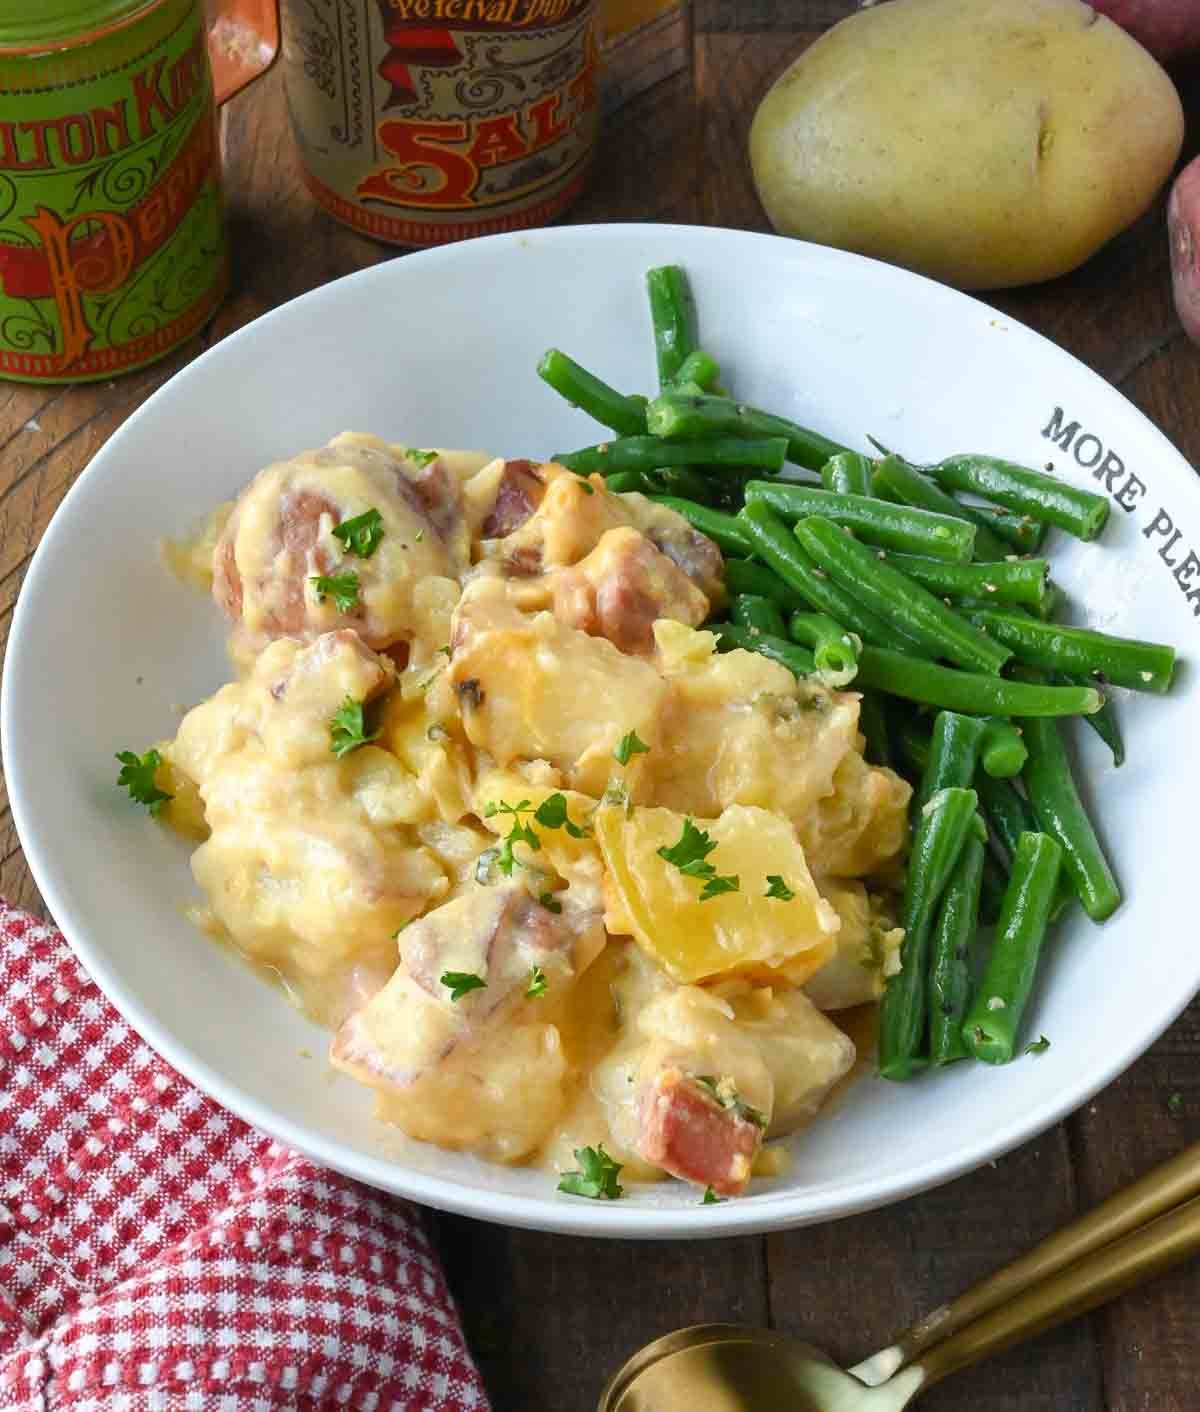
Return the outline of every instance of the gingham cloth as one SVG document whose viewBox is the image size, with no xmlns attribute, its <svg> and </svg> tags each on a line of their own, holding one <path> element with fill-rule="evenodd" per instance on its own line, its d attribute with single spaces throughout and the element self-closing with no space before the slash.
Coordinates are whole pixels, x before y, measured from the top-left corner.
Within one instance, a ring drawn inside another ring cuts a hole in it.
<svg viewBox="0 0 1200 1412">
<path fill-rule="evenodd" d="M 487 1399 L 466 1347 L 450 1295 L 414 1209 L 310 1163 L 232 1116 L 181 1078 L 134 1034 L 84 973 L 56 930 L 0 903 L 0 1410 L 69 1409 L 73 1412 L 306 1412 L 487 1412 Z"/>
</svg>

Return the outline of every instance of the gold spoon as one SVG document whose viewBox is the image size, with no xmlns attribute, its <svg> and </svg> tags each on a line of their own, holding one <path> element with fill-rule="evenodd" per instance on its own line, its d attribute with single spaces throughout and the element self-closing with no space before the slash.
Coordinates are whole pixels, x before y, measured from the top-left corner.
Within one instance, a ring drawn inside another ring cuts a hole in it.
<svg viewBox="0 0 1200 1412">
<path fill-rule="evenodd" d="M 815 1347 L 775 1331 L 718 1324 L 697 1326 L 662 1337 L 636 1353 L 610 1380 L 601 1397 L 598 1412 L 901 1412 L 917 1395 L 951 1373 L 1091 1309 L 1200 1251 L 1200 1142 L 1155 1169 L 956 1299 L 917 1322 L 893 1343 L 846 1373 Z"/>
</svg>

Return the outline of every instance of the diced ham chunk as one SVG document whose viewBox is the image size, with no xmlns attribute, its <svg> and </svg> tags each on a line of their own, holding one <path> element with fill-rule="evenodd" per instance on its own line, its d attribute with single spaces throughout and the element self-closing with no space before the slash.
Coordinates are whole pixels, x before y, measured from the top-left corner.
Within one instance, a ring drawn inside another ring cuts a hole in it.
<svg viewBox="0 0 1200 1412">
<path fill-rule="evenodd" d="M 347 433 L 321 448 L 263 468 L 238 497 L 213 552 L 213 595 L 235 632 L 235 643 L 250 657 L 280 635 L 310 639 L 335 626 L 354 627 L 373 648 L 383 648 L 412 637 L 417 628 L 417 586 L 428 577 L 454 577 L 469 561 L 468 529 L 464 517 L 460 482 L 439 454 L 427 460 L 375 438 Z M 334 531 L 370 511 L 379 516 L 379 536 L 364 555 L 340 541 Z M 341 601 L 316 580 L 353 573 L 356 585 L 350 601 Z"/>
<path fill-rule="evenodd" d="M 515 1006 L 523 1001 L 535 964 L 546 974 L 548 985 L 557 988 L 571 981 L 589 965 L 604 943 L 599 912 L 564 901 L 561 913 L 551 913 L 517 882 L 473 889 L 409 925 L 400 935 L 400 965 L 386 986 L 340 1028 L 331 1045 L 332 1062 L 372 1085 L 403 1089 L 418 1083 L 461 1046 L 477 1047 L 491 1040 L 501 1043 Z M 485 984 L 454 999 L 442 977 L 451 971 L 479 977 Z"/>
<path fill-rule="evenodd" d="M 679 525 L 658 523 L 646 529 L 647 537 L 667 557 L 711 600 L 720 603 L 724 592 L 724 559 L 718 546 L 706 536 L 681 520 Z"/>
<path fill-rule="evenodd" d="M 519 1161 L 534 1151 L 561 1113 L 572 1087 L 572 1073 L 556 1023 L 573 983 L 601 951 L 605 940 L 600 911 L 560 893 L 562 913 L 551 913 L 515 883 L 474 888 L 403 930 L 401 963 L 389 983 L 339 1029 L 331 1047 L 332 1064 L 377 1090 L 381 1113 L 413 1137 L 448 1147 L 464 1147 L 494 1161 Z M 449 971 L 477 975 L 485 985 L 462 993 L 457 1001 L 442 979 Z M 544 995 L 527 995 L 535 964 L 545 981 Z"/>
<path fill-rule="evenodd" d="M 641 1090 L 639 1105 L 638 1156 L 676 1177 L 710 1188 L 720 1196 L 738 1195 L 746 1188 L 764 1130 L 734 1106 L 725 1106 L 706 1084 L 674 1067 L 662 1068 Z"/>
<path fill-rule="evenodd" d="M 537 464 L 527 459 L 506 460 L 498 482 L 494 504 L 483 522 L 481 532 L 484 539 L 504 538 L 516 531 L 531 517 L 541 503 L 546 491 L 546 481 Z"/>
<path fill-rule="evenodd" d="M 709 600 L 671 560 L 638 531 L 629 527 L 609 530 L 586 557 L 572 568 L 559 571 L 554 580 L 554 613 L 559 620 L 595 636 L 605 637 L 626 654 L 645 654 L 654 650 L 653 622 L 667 617 L 694 627 L 703 622 L 709 613 Z"/>
</svg>

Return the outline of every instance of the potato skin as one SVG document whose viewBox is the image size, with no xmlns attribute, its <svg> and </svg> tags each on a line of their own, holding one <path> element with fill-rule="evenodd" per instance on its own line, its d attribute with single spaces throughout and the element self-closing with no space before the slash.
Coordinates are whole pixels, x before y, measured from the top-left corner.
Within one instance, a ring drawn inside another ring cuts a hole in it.
<svg viewBox="0 0 1200 1412">
<path fill-rule="evenodd" d="M 1153 58 L 1123 31 L 1079 0 L 891 0 L 841 21 L 795 60 L 764 96 L 750 130 L 750 156 L 756 187 L 771 223 L 779 232 L 891 261 L 964 289 L 1002 288 L 1050 279 L 1076 267 L 1141 214 L 1168 176 L 1183 144 L 1183 113 L 1174 85 Z"/>
</svg>

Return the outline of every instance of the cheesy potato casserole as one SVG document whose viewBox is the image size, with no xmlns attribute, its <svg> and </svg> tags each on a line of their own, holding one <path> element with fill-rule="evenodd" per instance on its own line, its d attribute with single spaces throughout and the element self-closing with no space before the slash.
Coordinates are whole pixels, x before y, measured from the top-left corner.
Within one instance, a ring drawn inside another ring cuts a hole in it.
<svg viewBox="0 0 1200 1412">
<path fill-rule="evenodd" d="M 855 1061 L 853 1041 L 824 1014 L 877 999 L 899 943 L 887 899 L 907 844 L 909 784 L 863 760 L 858 695 L 815 682 L 749 651 L 720 652 L 704 622 L 724 604 L 722 553 L 670 508 L 549 464 L 407 448 L 347 433 L 323 448 L 268 467 L 190 543 L 170 547 L 173 564 L 206 580 L 229 623 L 237 678 L 190 711 L 157 758 L 162 820 L 197 841 L 191 867 L 204 899 L 196 919 L 285 987 L 298 1004 L 332 1031 L 332 1065 L 376 1092 L 381 1116 L 415 1138 L 507 1163 L 542 1161 L 566 1172 L 580 1151 L 635 1180 L 674 1176 L 707 1189 L 706 1200 L 738 1194 L 770 1161 L 762 1142 L 804 1126 Z M 607 1196 L 603 1170 L 563 1189 Z"/>
</svg>

